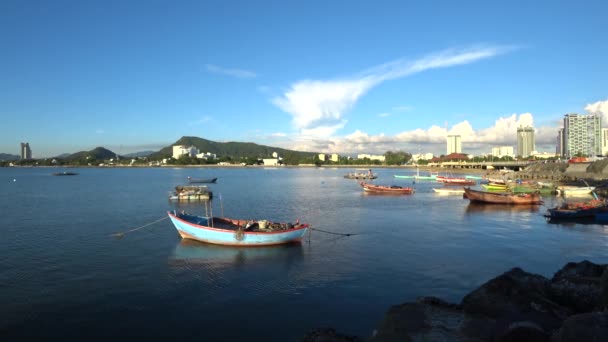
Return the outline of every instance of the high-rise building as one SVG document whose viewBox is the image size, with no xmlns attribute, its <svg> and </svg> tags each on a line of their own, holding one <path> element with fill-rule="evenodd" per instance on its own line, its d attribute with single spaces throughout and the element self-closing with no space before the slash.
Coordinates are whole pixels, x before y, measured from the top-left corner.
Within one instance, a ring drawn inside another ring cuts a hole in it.
<svg viewBox="0 0 608 342">
<path fill-rule="evenodd" d="M 564 146 L 563 148 L 565 157 L 570 158 L 577 155 L 596 156 L 602 154 L 601 117 L 597 115 L 566 114 L 563 120 L 564 124 Z"/>
<path fill-rule="evenodd" d="M 558 131 L 556 153 L 559 156 L 565 156 L 565 145 L 564 136 L 565 138 L 564 132 L 564 128 L 560 128 Z"/>
<path fill-rule="evenodd" d="M 529 126 L 525 127 L 521 126 L 517 128 L 517 155 L 525 158 L 526 157 L 530 156 L 535 149 L 535 145 L 534 128 Z"/>
<path fill-rule="evenodd" d="M 513 153 L 514 151 L 512 146 L 501 146 L 497 147 L 493 147 L 492 150 L 492 156 L 500 158 L 505 157 L 513 157 Z"/>
<path fill-rule="evenodd" d="M 462 153 L 461 136 L 459 135 L 448 135 L 447 138 L 447 155 L 454 153 Z"/>
<path fill-rule="evenodd" d="M 608 128 L 603 128 L 601 129 L 602 133 L 601 135 L 602 137 L 602 142 L 601 147 L 602 155 L 604 156 L 608 155 Z"/>
<path fill-rule="evenodd" d="M 29 143 L 25 142 L 27 143 L 21 143 L 21 150 L 20 148 L 21 155 L 21 159 L 24 160 L 32 159 L 32 153 L 30 148 Z"/>
</svg>

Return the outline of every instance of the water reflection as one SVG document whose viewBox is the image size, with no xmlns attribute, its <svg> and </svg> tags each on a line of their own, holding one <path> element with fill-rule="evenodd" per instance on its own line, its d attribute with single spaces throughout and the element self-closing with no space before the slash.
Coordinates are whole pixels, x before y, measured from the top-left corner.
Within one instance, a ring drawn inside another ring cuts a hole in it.
<svg viewBox="0 0 608 342">
<path fill-rule="evenodd" d="M 245 247 L 236 247 L 207 244 L 189 240 L 183 238 L 176 247 L 168 262 L 174 266 L 191 266 L 197 264 L 218 267 L 240 266 L 265 260 L 272 260 L 281 263 L 289 264 L 302 258 L 303 252 L 301 243 L 297 243 L 275 246 Z"/>
<path fill-rule="evenodd" d="M 521 205 L 499 204 L 492 204 L 486 203 L 470 202 L 467 207 L 466 210 L 467 213 L 475 214 L 479 213 L 506 212 L 516 213 L 529 212 L 538 212 L 541 205 Z"/>
</svg>

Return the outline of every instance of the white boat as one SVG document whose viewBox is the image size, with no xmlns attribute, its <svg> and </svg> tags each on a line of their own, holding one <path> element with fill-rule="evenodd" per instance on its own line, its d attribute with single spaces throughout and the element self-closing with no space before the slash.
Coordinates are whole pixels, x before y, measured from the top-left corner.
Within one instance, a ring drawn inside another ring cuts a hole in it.
<svg viewBox="0 0 608 342">
<path fill-rule="evenodd" d="M 464 189 L 452 188 L 433 188 L 433 191 L 440 194 L 464 194 Z"/>
<path fill-rule="evenodd" d="M 584 187 L 576 186 L 558 186 L 557 189 L 562 195 L 567 196 L 582 196 L 590 194 L 595 190 L 595 187 L 589 186 Z"/>
</svg>

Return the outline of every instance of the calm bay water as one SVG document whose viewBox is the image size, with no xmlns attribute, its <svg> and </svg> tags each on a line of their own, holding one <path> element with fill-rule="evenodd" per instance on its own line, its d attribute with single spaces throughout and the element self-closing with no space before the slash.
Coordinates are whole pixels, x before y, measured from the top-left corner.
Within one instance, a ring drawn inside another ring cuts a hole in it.
<svg viewBox="0 0 608 342">
<path fill-rule="evenodd" d="M 34 168 L 0 168 L 0 232 L 0 338 L 21 339 L 32 337 L 79 339 L 86 337 L 193 337 L 205 340 L 242 340 L 250 338 L 281 341 L 296 340 L 311 328 L 331 326 L 344 333 L 368 337 L 389 306 L 431 294 L 454 302 L 487 280 L 515 266 L 549 277 L 567 262 L 586 260 L 608 264 L 608 225 L 548 224 L 541 214 L 561 199 L 546 198 L 546 206 L 532 207 L 474 206 L 460 196 L 437 195 L 431 191 L 435 183 L 417 182 L 414 196 L 383 196 L 364 194 L 356 181 L 342 178 L 350 169 L 279 168 L 147 169 L 72 169 L 78 176 L 55 177 L 50 174 L 64 169 Z M 173 204 L 166 199 L 169 189 L 185 183 L 186 177 L 219 177 L 218 183 L 210 186 L 214 192 L 214 214 L 230 217 L 310 222 L 317 229 L 358 235 L 344 237 L 313 231 L 309 239 L 299 245 L 259 248 L 232 248 L 182 241 L 170 221 L 166 219 L 117 239 L 110 234 L 135 228 L 166 217 L 166 211 L 175 208 L 201 212 L 199 206 Z M 376 184 L 412 185 L 411 181 L 392 178 L 407 171 L 392 169 L 374 169 L 379 175 Z"/>
</svg>

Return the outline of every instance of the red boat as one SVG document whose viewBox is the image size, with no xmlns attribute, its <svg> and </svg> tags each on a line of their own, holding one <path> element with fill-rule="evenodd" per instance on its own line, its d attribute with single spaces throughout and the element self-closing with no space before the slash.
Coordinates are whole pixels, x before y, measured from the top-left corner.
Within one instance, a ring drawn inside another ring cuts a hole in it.
<svg viewBox="0 0 608 342">
<path fill-rule="evenodd" d="M 464 189 L 465 193 L 465 197 L 469 199 L 472 202 L 478 202 L 498 204 L 518 204 L 522 205 L 541 204 L 543 203 L 539 194 L 538 193 L 516 194 L 497 192 L 490 192 L 474 190 L 467 187 Z"/>
<path fill-rule="evenodd" d="M 411 194 L 416 191 L 412 188 L 408 187 L 404 187 L 392 185 L 393 186 L 378 185 L 362 182 L 360 184 L 364 190 L 364 191 L 380 193 L 406 194 Z"/>
<path fill-rule="evenodd" d="M 437 176 L 436 179 L 437 181 L 442 183 L 445 185 L 456 185 L 460 186 L 471 185 L 475 185 L 476 181 L 471 179 L 461 178 L 449 177 L 441 176 Z"/>
</svg>

